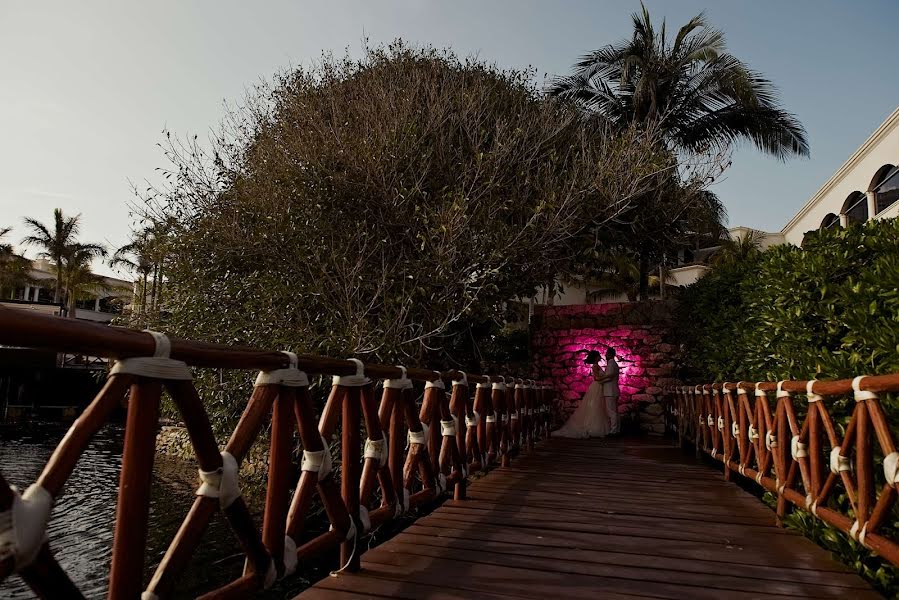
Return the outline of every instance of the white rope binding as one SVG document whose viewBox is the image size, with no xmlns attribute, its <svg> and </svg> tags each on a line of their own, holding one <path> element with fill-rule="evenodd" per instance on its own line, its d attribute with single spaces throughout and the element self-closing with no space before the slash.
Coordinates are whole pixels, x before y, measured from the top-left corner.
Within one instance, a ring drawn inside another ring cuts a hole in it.
<svg viewBox="0 0 899 600">
<path fill-rule="evenodd" d="M 373 440 L 369 438 L 365 442 L 363 458 L 366 459 L 377 459 L 379 468 L 385 467 L 388 461 L 388 447 L 386 434 L 382 433 L 382 438 L 378 440 Z"/>
<path fill-rule="evenodd" d="M 441 420 L 441 435 L 444 437 L 456 437 L 457 417 L 453 416 L 450 420 Z"/>
<path fill-rule="evenodd" d="M 854 398 L 857 403 L 869 400 L 874 400 L 878 398 L 877 394 L 874 392 L 860 389 L 861 381 L 867 376 L 856 376 L 852 382 L 852 387 L 854 394 Z"/>
<path fill-rule="evenodd" d="M 841 472 L 850 471 L 851 469 L 851 463 L 849 457 L 841 455 L 841 446 L 834 446 L 831 451 L 830 456 L 830 469 L 832 473 L 837 474 Z M 884 465 L 886 470 L 886 459 Z M 897 454 L 897 459 L 899 459 L 899 454 Z"/>
<path fill-rule="evenodd" d="M 41 547 L 47 540 L 46 530 L 53 502 L 53 498 L 47 490 L 38 484 L 33 484 L 21 495 L 13 486 L 12 490 L 14 495 L 12 505 L 0 514 L 0 561 L 13 557 L 16 572 L 19 572 L 33 563 Z"/>
<path fill-rule="evenodd" d="M 899 452 L 893 451 L 884 458 L 883 467 L 886 481 L 888 485 L 895 486 L 898 481 L 899 483 Z"/>
<path fill-rule="evenodd" d="M 814 403 L 818 402 L 823 401 L 823 396 L 820 395 L 813 392 L 813 388 L 814 384 L 817 380 L 813 379 L 807 382 L 806 389 L 807 401 L 810 403 Z"/>
<path fill-rule="evenodd" d="M 298 369 L 298 359 L 295 353 L 287 351 L 281 351 L 289 357 L 289 366 L 286 368 L 267 371 L 260 371 L 255 381 L 254 386 L 268 385 L 280 385 L 288 387 L 309 387 L 309 381 L 306 373 Z"/>
<path fill-rule="evenodd" d="M 453 380 L 452 383 L 453 386 L 463 386 L 468 387 L 467 373 L 460 371 L 459 372 L 462 376 L 462 378 L 458 380 Z"/>
<path fill-rule="evenodd" d="M 195 495 L 211 498 L 217 498 L 223 511 L 241 496 L 238 481 L 238 474 L 239 468 L 235 457 L 227 452 L 221 452 L 222 467 L 213 471 L 198 470 L 201 483 Z"/>
<path fill-rule="evenodd" d="M 364 373 L 364 365 L 361 360 L 354 358 L 350 358 L 349 361 L 355 363 L 356 367 L 356 373 L 353 375 L 333 376 L 332 383 L 333 386 L 353 387 L 363 387 L 371 383 L 371 381 Z"/>
<path fill-rule="evenodd" d="M 445 390 L 445 384 L 442 378 L 442 374 L 438 371 L 434 371 L 437 375 L 437 379 L 431 381 L 427 381 L 425 385 L 425 389 L 435 388 L 438 389 Z"/>
<path fill-rule="evenodd" d="M 399 365 L 395 366 L 400 369 L 402 373 L 401 377 L 398 379 L 388 379 L 384 380 L 383 387 L 386 389 L 413 389 L 413 382 L 407 376 L 407 370 L 405 366 Z"/>
<path fill-rule="evenodd" d="M 480 420 L 480 414 L 476 411 L 472 411 L 474 416 L 467 416 L 466 414 L 465 421 L 467 427 L 478 427 Z"/>
<path fill-rule="evenodd" d="M 302 471 L 316 472 L 318 475 L 319 482 L 332 472 L 332 459 L 329 445 L 326 440 L 322 437 L 323 450 L 319 451 L 314 451 L 304 450 L 301 466 Z"/>
<path fill-rule="evenodd" d="M 800 441 L 800 436 L 796 435 L 791 438 L 791 453 L 793 460 L 797 461 L 801 458 L 808 458 L 808 445 Z"/>
<path fill-rule="evenodd" d="M 159 332 L 148 330 L 143 330 L 154 338 L 155 348 L 153 356 L 133 357 L 117 360 L 110 371 L 109 375 L 126 374 L 141 376 L 155 379 L 170 380 L 192 380 L 191 370 L 185 362 L 176 360 L 170 358 L 171 344 L 167 336 Z"/>
<path fill-rule="evenodd" d="M 486 381 L 484 382 L 478 383 L 476 386 L 477 389 L 488 389 L 492 388 L 491 379 L 488 375 L 484 375 L 483 376 Z"/>
<path fill-rule="evenodd" d="M 427 440 L 428 427 L 425 423 L 421 423 L 422 431 L 413 431 L 410 429 L 408 433 L 408 440 L 410 444 L 416 444 L 425 445 Z"/>
</svg>

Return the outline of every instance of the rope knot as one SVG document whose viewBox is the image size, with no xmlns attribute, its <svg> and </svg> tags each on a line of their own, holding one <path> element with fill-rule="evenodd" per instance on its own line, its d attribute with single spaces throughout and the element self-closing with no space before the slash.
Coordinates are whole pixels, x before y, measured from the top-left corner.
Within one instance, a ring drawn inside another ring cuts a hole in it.
<svg viewBox="0 0 899 600">
<path fill-rule="evenodd" d="M 322 437 L 323 450 L 315 451 L 304 450 L 301 466 L 302 471 L 317 472 L 319 481 L 323 479 L 332 471 L 332 459 L 329 446 L 326 440 Z"/>
<path fill-rule="evenodd" d="M 878 398 L 877 394 L 871 391 L 865 390 L 861 390 L 860 387 L 862 380 L 867 376 L 856 376 L 852 382 L 852 388 L 854 392 L 854 398 L 856 402 L 862 402 L 868 400 L 874 400 Z"/>
<path fill-rule="evenodd" d="M 196 491 L 196 495 L 211 498 L 218 498 L 222 509 L 225 509 L 241 496 L 238 481 L 238 474 L 239 468 L 235 457 L 227 452 L 221 452 L 222 466 L 216 470 L 210 471 L 199 470 L 200 486 Z"/>
<path fill-rule="evenodd" d="M 109 376 L 120 374 L 130 374 L 154 379 L 169 380 L 193 380 L 191 371 L 186 362 L 170 359 L 171 343 L 167 336 L 159 332 L 148 330 L 143 330 L 154 338 L 155 346 L 153 356 L 133 357 L 117 360 L 110 371 Z"/>
<path fill-rule="evenodd" d="M 365 370 L 364 365 L 361 360 L 354 358 L 347 359 L 356 365 L 356 373 L 352 375 L 333 376 L 332 383 L 333 386 L 353 387 L 363 387 L 371 383 L 371 380 L 363 374 Z"/>
<path fill-rule="evenodd" d="M 305 372 L 298 370 L 298 358 L 295 353 L 287 351 L 281 351 L 288 356 L 289 362 L 288 367 L 281 369 L 276 369 L 269 371 L 260 371 L 253 386 L 270 385 L 280 385 L 290 387 L 309 387 L 309 382 L 308 377 Z"/>
<path fill-rule="evenodd" d="M 20 571 L 33 563 L 41 547 L 47 540 L 46 530 L 53 502 L 53 498 L 47 490 L 37 484 L 32 484 L 21 496 L 16 488 L 11 488 L 14 494 L 12 505 L 0 514 L 0 561 L 13 556 L 16 572 Z"/>
<path fill-rule="evenodd" d="M 387 465 L 388 457 L 388 449 L 386 436 L 382 433 L 382 438 L 377 440 L 373 440 L 369 437 L 365 442 L 363 459 L 377 459 L 380 469 Z"/>
<path fill-rule="evenodd" d="M 413 383 L 407 376 L 407 370 L 405 366 L 399 365 L 395 366 L 401 370 L 401 377 L 398 379 L 386 379 L 383 384 L 383 387 L 387 389 L 413 389 Z"/>
</svg>

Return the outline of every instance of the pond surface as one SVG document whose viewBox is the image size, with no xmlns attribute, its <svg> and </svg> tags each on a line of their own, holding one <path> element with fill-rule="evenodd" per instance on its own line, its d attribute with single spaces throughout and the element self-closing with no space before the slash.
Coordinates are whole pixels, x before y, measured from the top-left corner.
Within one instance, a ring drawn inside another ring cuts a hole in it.
<svg viewBox="0 0 899 600">
<path fill-rule="evenodd" d="M 110 425 L 101 430 L 84 453 L 53 509 L 48 531 L 51 547 L 58 561 L 87 598 L 105 598 L 111 551 L 123 433 L 122 427 Z M 153 481 L 146 560 L 145 584 L 159 562 L 193 501 L 197 475 L 191 465 L 157 458 Z M 241 574 L 244 560 L 238 543 L 221 517 L 216 516 L 210 524 L 187 572 L 181 577 L 175 598 L 191 598 L 231 581 Z M 39 426 L 0 431 L 0 469 L 7 480 L 22 490 L 35 481 L 66 430 L 54 426 L 49 431 Z M 302 564 L 302 573 L 279 585 L 261 597 L 274 598 L 289 598 L 326 574 L 327 570 L 318 564 Z M 0 585 L 0 598 L 14 600 L 34 598 L 34 593 L 14 574 Z M 259 525 L 262 499 L 250 496 L 248 501 Z"/>
</svg>

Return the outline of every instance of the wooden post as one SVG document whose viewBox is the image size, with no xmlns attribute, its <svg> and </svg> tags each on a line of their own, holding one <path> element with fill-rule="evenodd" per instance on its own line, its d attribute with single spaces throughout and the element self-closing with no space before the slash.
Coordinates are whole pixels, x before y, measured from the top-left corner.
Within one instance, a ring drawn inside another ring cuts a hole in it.
<svg viewBox="0 0 899 600">
<path fill-rule="evenodd" d="M 361 532 L 361 523 L 358 518 L 360 502 L 360 473 L 361 451 L 360 423 L 361 411 L 361 387 L 348 387 L 343 401 L 341 463 L 342 472 L 341 481 L 341 495 L 346 506 L 347 511 L 354 522 L 357 530 L 356 539 L 347 540 L 341 546 L 341 565 L 347 572 L 357 572 L 360 567 L 360 561 L 361 547 L 357 547 L 357 542 Z"/>
<path fill-rule="evenodd" d="M 117 506 L 108 595 L 109 599 L 138 598 L 141 594 L 143 586 L 143 569 L 147 535 L 150 487 L 155 449 L 155 440 L 162 386 L 160 382 L 140 378 L 131 388 L 128 405 L 124 445 Z"/>
<path fill-rule="evenodd" d="M 274 560 L 279 577 L 285 573 L 284 549 L 289 497 L 289 482 L 291 463 L 294 408 L 296 401 L 296 389 L 280 385 L 277 399 L 273 406 L 270 446 L 268 480 L 263 523 L 262 540 Z"/>
</svg>

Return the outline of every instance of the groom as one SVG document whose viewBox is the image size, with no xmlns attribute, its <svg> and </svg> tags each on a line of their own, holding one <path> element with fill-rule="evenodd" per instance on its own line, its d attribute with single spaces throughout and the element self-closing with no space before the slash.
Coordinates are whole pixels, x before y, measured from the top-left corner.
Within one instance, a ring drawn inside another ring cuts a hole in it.
<svg viewBox="0 0 899 600">
<path fill-rule="evenodd" d="M 617 435 L 620 431 L 620 426 L 618 409 L 619 389 L 619 365 L 615 359 L 616 353 L 613 347 L 609 347 L 606 352 L 606 365 L 604 371 L 604 375 L 599 380 L 603 386 L 603 395 L 605 399 L 607 411 L 610 421 L 610 435 Z"/>
</svg>

